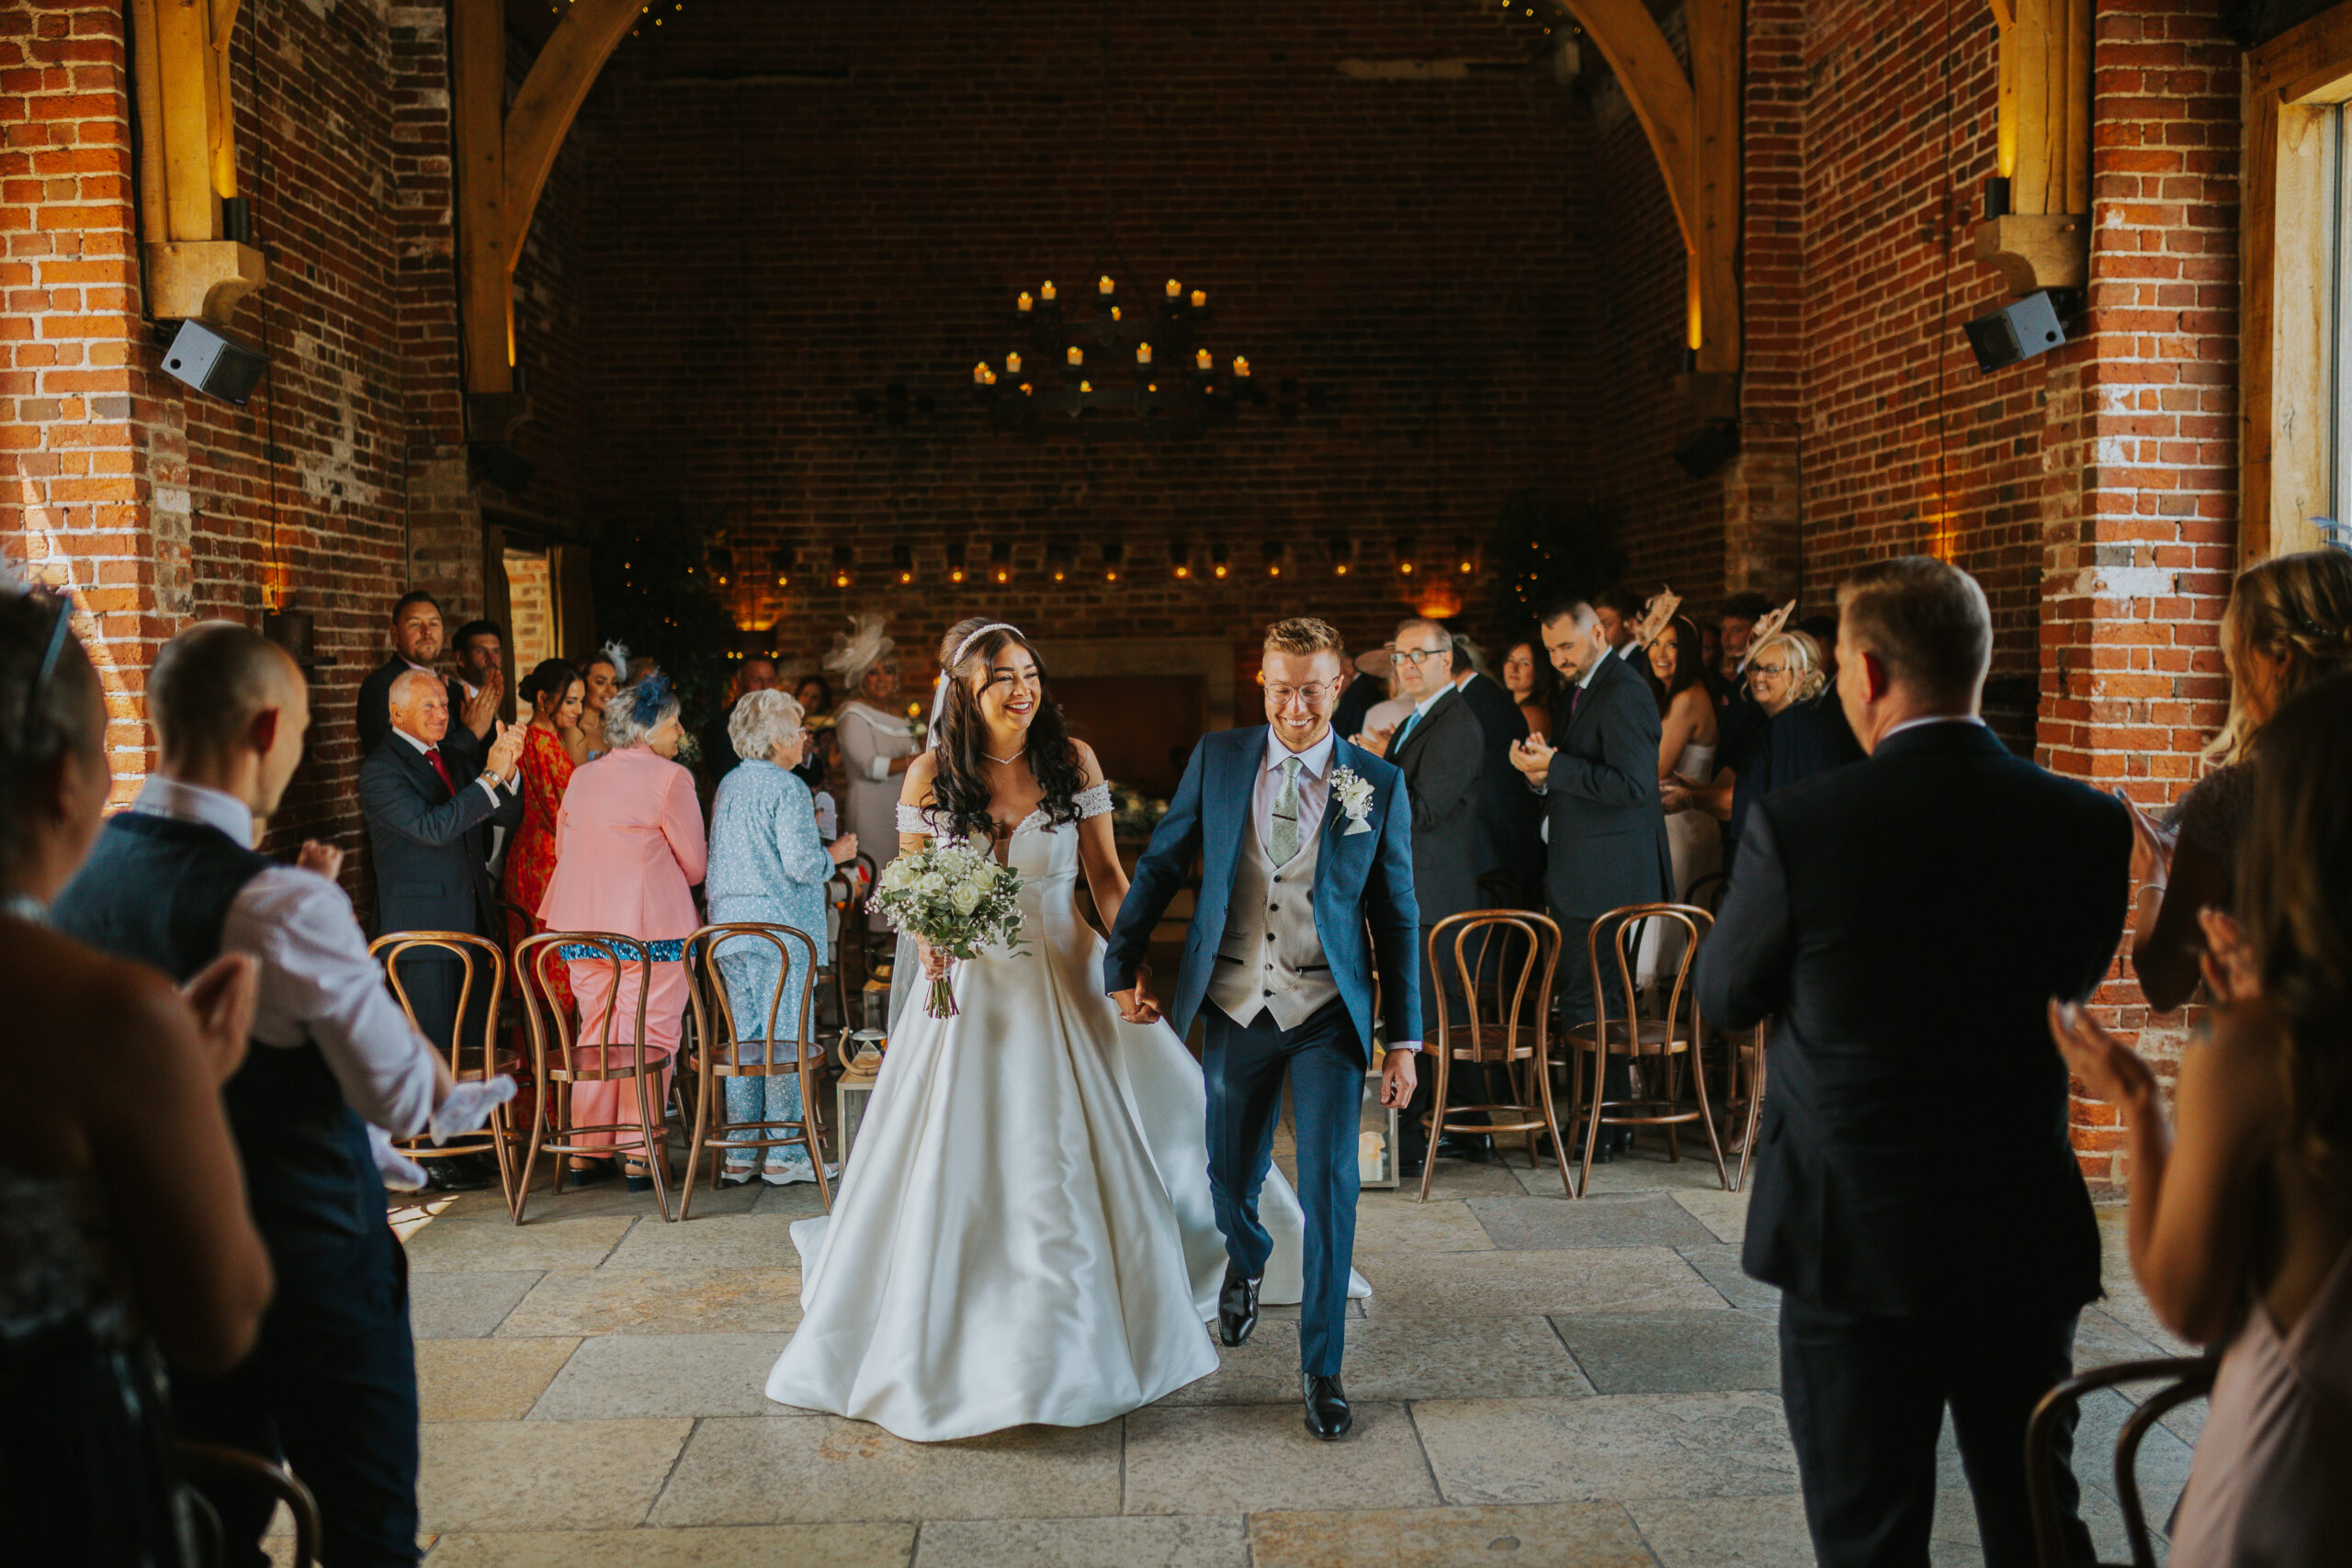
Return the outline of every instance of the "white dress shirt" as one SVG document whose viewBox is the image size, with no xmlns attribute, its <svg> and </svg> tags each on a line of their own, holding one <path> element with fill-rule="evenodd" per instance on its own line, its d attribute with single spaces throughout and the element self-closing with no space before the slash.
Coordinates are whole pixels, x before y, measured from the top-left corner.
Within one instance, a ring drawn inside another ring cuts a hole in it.
<svg viewBox="0 0 2352 1568">
<path fill-rule="evenodd" d="M 1253 794 L 1253 818 L 1261 841 L 1271 856 L 1272 808 L 1282 788 L 1283 762 L 1295 755 L 1302 763 L 1298 782 L 1298 823 L 1303 845 L 1318 833 L 1329 802 L 1336 735 L 1328 728 L 1320 740 L 1302 751 L 1292 752 L 1269 724 L 1265 757 Z M 1421 1049 L 1419 1040 L 1391 1042 L 1386 1048 L 1404 1052 Z"/>
<path fill-rule="evenodd" d="M 336 882 L 300 867 L 275 864 L 250 879 L 232 900 L 222 932 L 221 950 L 253 954 L 260 964 L 259 989 L 252 1037 L 260 1045 L 287 1048 L 315 1043 L 349 1105 L 366 1121 L 399 1138 L 412 1137 L 424 1129 L 431 1114 L 436 1077 L 434 1049 L 390 995 L 381 964 L 370 955 L 347 896 Z M 157 775 L 148 776 L 131 810 L 215 828 L 241 845 L 252 845 L 254 822 L 245 804 L 224 793 Z"/>
<path fill-rule="evenodd" d="M 392 733 L 407 743 L 422 756 L 439 749 L 395 727 Z M 500 784 L 494 783 L 486 773 L 477 775 L 476 781 L 489 795 L 494 808 L 503 804 Z M 445 769 L 448 762 L 445 754 L 442 759 Z"/>
<path fill-rule="evenodd" d="M 1947 714 L 1917 717 L 1894 726 L 1879 737 L 1880 743 L 1905 731 L 1932 724 L 1953 723 L 1968 724 L 1986 728 L 1980 716 L 1970 714 Z"/>
</svg>

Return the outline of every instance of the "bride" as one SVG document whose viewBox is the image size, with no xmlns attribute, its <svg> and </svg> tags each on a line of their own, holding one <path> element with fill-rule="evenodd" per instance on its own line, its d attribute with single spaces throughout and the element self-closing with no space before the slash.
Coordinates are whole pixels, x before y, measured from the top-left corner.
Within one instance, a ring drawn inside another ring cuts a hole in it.
<svg viewBox="0 0 2352 1568">
<path fill-rule="evenodd" d="M 1091 749 L 1070 739 L 1033 649 L 1016 629 L 998 623 L 971 633 L 954 652 L 938 744 L 907 769 L 899 810 L 901 852 L 918 851 L 932 833 L 993 845 L 1023 879 L 1023 949 L 956 966 L 956 1016 L 933 1020 L 917 1002 L 900 1020 L 831 1214 L 791 1227 L 804 1264 L 803 1320 L 765 1383 L 770 1400 L 874 1422 L 909 1440 L 947 1440 L 1026 1424 L 1089 1426 L 1156 1400 L 1217 1368 L 1207 1329 L 1226 1266 L 1207 1180 L 1202 1070 L 1166 1024 L 1127 1025 L 1099 988 L 1102 941 L 1078 915 L 1074 891 L 1082 868 L 1097 909 L 1117 910 L 1127 888 L 1111 832 L 1109 791 Z M 1261 1299 L 1287 1303 L 1302 1295 L 1302 1213 L 1279 1171 L 1269 1174 L 1261 1212 L 1275 1241 Z M 950 961 L 925 948 L 925 969 L 946 974 Z"/>
</svg>

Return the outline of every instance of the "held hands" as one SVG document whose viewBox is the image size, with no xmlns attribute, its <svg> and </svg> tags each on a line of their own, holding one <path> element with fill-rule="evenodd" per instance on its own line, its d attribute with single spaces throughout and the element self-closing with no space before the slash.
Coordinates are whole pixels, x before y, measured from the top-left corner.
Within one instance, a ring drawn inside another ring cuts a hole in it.
<svg viewBox="0 0 2352 1568">
<path fill-rule="evenodd" d="M 2157 1082 L 2153 1071 L 2139 1055 L 2100 1027 L 2078 1003 L 2052 998 L 2048 1009 L 2052 1035 L 2070 1071 L 2081 1081 L 2090 1098 L 2134 1108 L 2154 1102 Z"/>
<path fill-rule="evenodd" d="M 830 856 L 836 864 L 845 863 L 853 860 L 857 852 L 857 840 L 854 833 L 846 833 L 833 841 L 829 848 Z"/>
<path fill-rule="evenodd" d="M 196 1015 L 198 1033 L 220 1082 L 225 1083 L 242 1064 L 246 1054 L 257 1001 L 259 965 L 249 954 L 232 953 L 222 954 L 189 981 L 181 993 Z"/>
<path fill-rule="evenodd" d="M 1670 815 L 1690 810 L 1694 804 L 1691 786 L 1676 775 L 1670 775 L 1660 780 L 1660 796 L 1663 814 Z"/>
<path fill-rule="evenodd" d="M 497 735 L 490 750 L 484 770 L 503 782 L 511 782 L 526 738 L 526 727 L 519 725 L 511 726 L 497 722 Z"/>
<path fill-rule="evenodd" d="M 473 696 L 466 700 L 461 712 L 461 720 L 477 737 L 486 734 L 497 720 L 497 714 L 503 696 L 503 671 L 493 667 L 485 673 L 483 682 Z"/>
<path fill-rule="evenodd" d="M 338 879 L 345 854 L 340 848 L 314 840 L 306 840 L 301 846 L 295 863 L 298 868 L 315 873 L 331 880 Z"/>
<path fill-rule="evenodd" d="M 1130 989 L 1111 993 L 1124 1021 L 1131 1024 L 1147 1025 L 1159 1021 L 1163 1017 L 1159 1001 L 1148 987 L 1149 969 L 1146 966 L 1137 968 L 1135 984 Z"/>
</svg>

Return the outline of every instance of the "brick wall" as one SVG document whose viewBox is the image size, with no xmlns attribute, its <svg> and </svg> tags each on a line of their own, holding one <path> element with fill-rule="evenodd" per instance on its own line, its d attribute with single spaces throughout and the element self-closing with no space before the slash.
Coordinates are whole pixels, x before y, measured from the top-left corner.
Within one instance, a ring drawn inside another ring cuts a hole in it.
<svg viewBox="0 0 2352 1568">
<path fill-rule="evenodd" d="M 734 614 L 796 660 L 812 658 L 851 607 L 885 611 L 901 639 L 922 644 L 956 618 L 981 610 L 1072 637 L 1236 635 L 1282 611 L 1321 610 L 1361 641 L 1422 602 L 1456 600 L 1477 621 L 1489 593 L 1483 547 L 1508 493 L 1528 484 L 1584 495 L 1597 442 L 1589 310 L 1589 120 L 1551 73 L 1539 26 L 1459 0 L 1388 7 L 1321 0 L 1278 8 L 1208 0 L 1180 17 L 1110 8 L 1114 79 L 1105 89 L 1097 6 L 1047 0 L 894 14 L 836 0 L 797 7 L 787 31 L 755 0 L 716 0 L 623 47 L 589 108 L 597 190 L 578 254 L 596 343 L 592 517 L 684 515 L 728 530 Z M 1170 446 L 1026 440 L 992 433 L 970 398 L 971 365 L 1015 347 L 1012 297 L 1049 277 L 1078 296 L 1105 264 L 1104 161 L 1130 287 L 1154 292 L 1169 275 L 1212 292 L 1219 354 L 1247 353 L 1271 401 L 1233 430 Z M 947 581 L 945 547 L 1011 546 L 1013 581 Z M 1342 73 L 1344 62 L 1476 62 L 1458 80 L 1380 80 Z M 851 548 L 853 589 L 807 570 L 780 590 L 768 563 L 786 546 L 817 569 Z M 1193 578 L 1173 577 L 1170 539 L 1196 547 Z M 888 386 L 908 389 L 908 423 L 887 423 Z M 911 547 L 915 582 L 897 583 L 891 547 Z M 1463 537 L 1480 568 L 1464 592 L 1454 550 Z M 1261 547 L 1285 541 L 1284 575 L 1270 577 Z M 1327 551 L 1335 537 L 1357 550 L 1343 579 Z M 1071 564 L 1056 584 L 1045 559 L 1066 545 Z M 1215 547 L 1228 551 L 1227 579 L 1205 570 Z M 1114 583 L 1101 545 L 1126 549 Z"/>
</svg>

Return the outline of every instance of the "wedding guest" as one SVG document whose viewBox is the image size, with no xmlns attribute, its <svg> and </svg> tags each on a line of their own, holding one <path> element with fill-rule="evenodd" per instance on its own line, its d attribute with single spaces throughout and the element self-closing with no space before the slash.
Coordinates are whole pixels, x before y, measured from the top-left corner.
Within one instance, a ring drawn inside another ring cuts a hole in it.
<svg viewBox="0 0 2352 1568">
<path fill-rule="evenodd" d="M 438 677 L 413 671 L 395 680 L 390 696 L 393 732 L 359 767 L 358 794 L 368 833 L 377 895 L 376 931 L 454 931 L 495 940 L 503 928 L 487 861 L 487 831 L 493 825 L 513 829 L 526 813 L 516 767 L 526 739 L 523 728 L 500 725 L 493 744 L 476 766 L 444 750 L 450 721 L 446 691 Z M 474 987 L 464 1021 L 457 1016 L 463 986 L 463 964 L 454 954 L 417 953 L 403 956 L 399 973 L 419 1026 L 446 1056 L 453 1039 L 479 1039 L 487 987 Z M 496 1169 L 485 1155 L 433 1161 L 429 1176 L 435 1190 L 460 1190 L 486 1185 Z"/>
<path fill-rule="evenodd" d="M 674 758 L 684 734 L 670 680 L 657 669 L 616 692 L 606 704 L 604 728 L 612 750 L 574 772 L 558 815 L 555 868 L 537 912 L 544 930 L 616 933 L 641 943 L 652 963 L 644 998 L 646 1056 L 664 1063 L 658 1080 L 645 1084 L 645 1098 L 656 1120 L 663 1113 L 689 984 L 683 961 L 684 942 L 698 926 L 691 888 L 706 877 L 707 846 L 694 778 Z M 639 969 L 624 961 L 619 987 L 603 950 L 583 945 L 562 948 L 585 1044 L 624 1052 L 639 1007 Z M 582 1134 L 570 1141 L 607 1145 L 627 1139 L 636 1151 L 623 1156 L 631 1191 L 651 1185 L 636 1084 L 627 1078 L 577 1083 L 571 1090 L 572 1125 L 626 1129 Z M 598 1180 L 611 1172 L 605 1156 L 573 1159 L 573 1169 Z"/>
<path fill-rule="evenodd" d="M 580 722 L 582 753 L 580 761 L 592 761 L 610 750 L 604 737 L 604 708 L 620 683 L 621 674 L 627 663 L 626 655 L 609 648 L 597 650 L 573 663 L 583 682 L 583 700 Z"/>
<path fill-rule="evenodd" d="M 795 770 L 809 739 L 798 704 L 777 690 L 749 693 L 735 706 L 729 739 L 741 761 L 719 785 L 712 822 L 706 892 L 712 924 L 758 922 L 786 926 L 810 936 L 821 961 L 827 945 L 826 886 L 840 863 L 855 857 L 859 840 L 851 833 L 827 846 L 819 836 L 812 798 Z M 741 1045 L 739 1060 L 754 1065 L 766 1059 L 767 1022 L 773 1006 L 781 1043 L 798 1043 L 799 998 L 809 979 L 806 954 L 787 939 L 788 973 L 770 942 L 755 939 L 722 943 L 716 953 Z M 780 1070 L 763 1077 L 726 1079 L 727 1119 L 732 1122 L 797 1122 L 803 1116 L 799 1073 Z M 771 1186 L 815 1179 L 805 1148 L 771 1147 L 756 1172 Z M 754 1175 L 757 1150 L 728 1154 L 721 1180 L 740 1184 Z M 810 1040 L 802 1048 L 821 1057 L 823 1046 Z M 792 1053 L 780 1050 L 775 1059 L 780 1066 Z"/>
<path fill-rule="evenodd" d="M 893 641 L 883 634 L 882 617 L 869 615 L 853 618 L 853 633 L 837 637 L 825 662 L 853 694 L 836 708 L 834 731 L 844 768 L 844 822 L 881 868 L 897 856 L 896 814 L 902 774 L 910 761 L 926 748 L 925 733 L 896 705 L 899 671 Z M 869 914 L 869 930 L 885 930 L 878 912 Z"/>
<path fill-rule="evenodd" d="M 1562 932 L 1565 1022 L 1589 1024 L 1595 1018 L 1595 981 L 1588 953 L 1588 934 L 1596 920 L 1614 908 L 1663 899 L 1671 882 L 1670 854 L 1657 773 L 1662 725 L 1646 680 L 1615 654 L 1597 613 L 1589 603 L 1572 602 L 1554 607 L 1543 619 L 1542 636 L 1568 697 L 1556 747 L 1533 739 L 1514 748 L 1512 761 L 1545 801 L 1548 832 L 1547 899 Z M 1629 1016 L 1617 967 L 1608 960 L 1610 931 L 1601 932 L 1602 981 L 1611 1018 Z M 1610 1059 L 1603 1089 L 1608 1099 L 1624 1099 L 1630 1084 L 1624 1057 Z M 1631 1129 L 1620 1129 L 1616 1144 L 1627 1144 Z"/>
<path fill-rule="evenodd" d="M 10 998 L 11 1028 L 0 1033 L 0 1064 L 13 1092 L 0 1099 L 0 1384 L 9 1418 L 0 1424 L 0 1504 L 13 1560 L 46 1563 L 193 1564 L 184 1530 L 171 1407 L 159 1350 L 185 1378 L 225 1373 L 252 1349 L 273 1281 L 219 1091 L 245 1056 L 256 974 L 249 956 L 223 955 L 199 973 L 185 1000 L 155 969 L 105 955 L 51 927 L 50 906 L 91 851 L 109 793 L 105 705 L 97 675 L 70 628 L 70 601 L 40 592 L 0 593 L 0 989 Z"/>
<path fill-rule="evenodd" d="M 252 850 L 257 823 L 273 814 L 301 756 L 310 716 L 305 681 L 291 659 L 246 626 L 212 621 L 178 635 L 158 655 L 145 694 L 160 758 L 131 808 L 113 818 L 54 911 L 61 929 L 107 951 L 185 977 L 226 951 L 251 954 L 259 971 L 249 1052 L 220 1091 L 246 1177 L 250 1206 L 277 1280 L 254 1351 L 225 1375 L 174 1377 L 179 1436 L 285 1459 L 318 1498 L 326 1527 L 322 1560 L 339 1563 L 417 1562 L 418 1404 L 404 1260 L 389 1225 L 371 1126 L 394 1138 L 470 1130 L 495 1102 L 480 1084 L 453 1085 L 447 1062 L 393 1001 L 336 876 L 341 852 L 307 843 L 296 866 L 276 864 Z M 258 1487 L 208 1487 L 232 1562 L 255 1565 L 274 1500 Z M 438 677 L 412 671 L 393 683 L 395 723 L 421 702 L 446 703 Z M 508 731 L 492 748 L 509 765 L 520 735 Z M 379 886 L 403 874 L 379 858 Z M 470 788 L 476 817 L 490 810 L 483 791 Z M 370 764 L 403 744 L 397 731 Z"/>
<path fill-rule="evenodd" d="M 571 665 L 559 660 L 542 660 L 520 684 L 520 693 L 531 705 L 531 717 L 525 728 L 525 744 L 517 761 L 524 800 L 523 817 L 504 861 L 502 882 L 503 901 L 525 912 L 538 908 L 554 867 L 556 822 L 562 798 L 575 768 L 586 760 L 581 723 L 586 684 Z M 510 915 L 510 942 L 526 934 Z M 563 987 L 562 1001 L 569 1003 L 568 987 Z"/>
<path fill-rule="evenodd" d="M 1396 729 L 1350 737 L 1351 742 L 1395 764 L 1402 773 L 1412 813 L 1410 842 L 1419 921 L 1417 944 L 1422 973 L 1421 1038 L 1433 1042 L 1439 1038 L 1441 1015 L 1450 1005 L 1457 1020 L 1468 1017 L 1459 974 L 1450 951 L 1431 953 L 1432 929 L 1452 915 L 1483 907 L 1476 880 L 1482 852 L 1478 810 L 1487 750 L 1482 725 L 1453 681 L 1453 637 L 1433 620 L 1415 619 L 1400 624 L 1390 645 L 1396 689 L 1414 707 Z M 1450 1134 L 1440 1153 L 1483 1157 L 1491 1152 L 1491 1138 L 1466 1140 Z M 1451 1089 L 1454 1104 L 1488 1103 L 1494 1096 L 1465 1075 Z M 1430 1075 L 1408 1108 L 1417 1134 L 1430 1107 L 1436 1075 Z M 1407 1167 L 1419 1167 L 1424 1138 L 1408 1134 L 1402 1153 Z"/>
<path fill-rule="evenodd" d="M 1869 760 L 1761 797 L 1750 810 L 1720 919 L 1699 957 L 1698 997 L 1709 1021 L 1733 1031 L 1773 1019 L 1771 1092 L 1765 1098 L 1742 1268 L 1779 1289 L 1782 1391 L 1814 1549 L 1824 1568 L 1927 1561 L 1940 1419 L 1949 1405 L 1991 1568 L 2026 1568 L 2037 1562 L 2023 1461 L 2025 1424 L 2041 1395 L 2067 1374 L 2079 1308 L 2099 1294 L 2099 1235 L 2068 1133 L 2068 1075 L 2047 1043 L 2047 999 L 2086 996 L 2105 975 L 2120 934 L 2132 831 L 2120 804 L 2008 754 L 1977 716 L 1993 633 L 1984 592 L 1965 572 L 1917 556 L 1860 568 L 1841 583 L 1840 701 Z M 2093 1555 L 2075 1512 L 2069 1423 L 2059 1434 L 2057 1489 L 2071 1561 Z"/>
<path fill-rule="evenodd" d="M 1719 731 L 1716 710 L 1705 681 L 1697 626 L 1687 617 L 1677 615 L 1650 646 L 1651 666 L 1662 715 L 1658 765 L 1662 804 L 1678 788 L 1686 795 L 1694 785 L 1713 780 Z M 1666 810 L 1672 874 L 1669 899 L 1687 902 L 1695 882 L 1722 869 L 1723 840 L 1719 825 L 1712 816 L 1687 805 Z M 1668 975 L 1681 961 L 1682 928 L 1654 922 L 1644 936 L 1640 970 L 1645 982 Z"/>
<path fill-rule="evenodd" d="M 2275 710 L 2299 693 L 2352 669 L 2352 556 L 2332 548 L 2279 557 L 2249 569 L 2237 578 L 2222 619 L 2220 646 L 2230 678 L 2230 708 L 2224 727 L 2204 753 L 2212 769 L 2175 803 L 2160 826 L 2132 805 L 2135 831 L 2133 874 L 2137 885 L 2132 946 L 2133 968 L 2150 1006 L 2164 1012 L 2184 1006 L 2196 988 L 2203 946 L 2199 910 L 2233 908 L 2239 847 L 2252 781 L 2246 760 L 2253 742 Z"/>
<path fill-rule="evenodd" d="M 1537 739 L 1549 738 L 1552 704 L 1558 682 L 1538 643 L 1523 640 L 1510 644 L 1503 668 L 1503 683 L 1521 713 L 1530 735 Z"/>
<path fill-rule="evenodd" d="M 806 718 L 812 718 L 829 714 L 834 705 L 834 695 L 830 683 L 822 674 L 809 673 L 799 678 L 794 689 L 795 699 L 802 708 Z"/>
<path fill-rule="evenodd" d="M 483 690 L 503 682 L 504 637 L 500 624 L 483 617 L 461 625 L 452 643 L 458 668 L 458 679 L 467 699 L 470 701 Z"/>
<path fill-rule="evenodd" d="M 1812 638 L 1822 655 L 1822 669 L 1826 679 L 1834 689 L 1838 672 L 1838 662 L 1836 655 L 1838 618 L 1834 613 L 1808 615 L 1796 623 L 1793 629 Z"/>
<path fill-rule="evenodd" d="M 1612 651 L 1647 679 L 1650 674 L 1645 648 L 1640 643 L 1638 633 L 1646 613 L 1646 600 L 1633 589 L 1623 585 L 1607 590 L 1595 597 L 1592 603 Z"/>
<path fill-rule="evenodd" d="M 1751 632 L 1774 608 L 1772 601 L 1760 592 L 1751 591 L 1733 594 L 1725 600 L 1717 620 L 1718 636 L 1717 673 L 1726 691 L 1736 690 L 1740 682 L 1740 667 L 1748 655 Z"/>
<path fill-rule="evenodd" d="M 1511 746 L 1530 734 L 1515 701 L 1487 669 L 1484 654 L 1469 637 L 1456 630 L 1453 634 L 1456 662 L 1452 677 L 1454 687 L 1477 719 L 1484 752 L 1477 811 L 1477 907 L 1521 906 L 1540 897 L 1540 807 L 1509 761 Z"/>
<path fill-rule="evenodd" d="M 391 620 L 392 654 L 362 682 L 356 709 L 360 755 L 364 758 L 379 748 L 391 728 L 389 705 L 392 683 L 401 673 L 413 670 L 431 673 L 443 648 L 444 620 L 438 603 L 430 593 L 413 590 L 396 602 Z M 501 690 L 497 682 L 471 694 L 458 681 L 447 681 L 448 710 L 460 720 L 451 739 L 451 751 L 485 752 L 498 711 Z"/>
<path fill-rule="evenodd" d="M 1805 633 L 1790 631 L 1772 634 L 1751 648 L 1747 667 L 1748 682 L 1759 720 L 1736 748 L 1726 734 L 1715 777 L 1703 786 L 1691 788 L 1677 781 L 1667 787 L 1664 799 L 1669 812 L 1695 807 L 1724 824 L 1724 859 L 1733 862 L 1752 804 L 1770 793 L 1860 759 L 1862 753 L 1825 676 L 1821 650 Z"/>
<path fill-rule="evenodd" d="M 1345 667 L 1346 683 L 1332 712 L 1331 724 L 1336 732 L 1345 735 L 1362 733 L 1372 728 L 1368 716 L 1373 706 L 1387 699 L 1388 658 L 1385 650 L 1371 650 Z"/>
<path fill-rule="evenodd" d="M 773 660 L 763 655 L 751 655 L 738 664 L 725 704 L 707 721 L 699 737 L 699 752 L 706 782 L 714 789 L 737 764 L 738 756 L 729 737 L 729 726 L 735 707 L 746 694 L 776 688 L 781 679 Z"/>
<path fill-rule="evenodd" d="M 2174 1090 L 2177 1134 L 2167 1124 L 2158 1077 L 2133 1050 L 2113 1038 L 2062 994 L 2051 1003 L 2051 1027 L 2068 1066 L 2091 1095 L 2121 1107 L 2129 1164 L 2131 1266 L 2157 1317 L 2182 1338 L 2226 1346 L 2170 1537 L 2176 1568 L 2333 1562 L 2352 1535 L 2352 681 L 2337 677 L 2282 702 L 2254 748 L 2240 831 L 2239 918 L 2208 909 L 2205 968 L 2214 1010 L 2211 1035 L 2182 1052 Z"/>
</svg>

